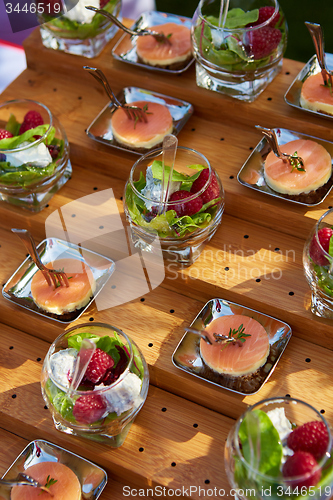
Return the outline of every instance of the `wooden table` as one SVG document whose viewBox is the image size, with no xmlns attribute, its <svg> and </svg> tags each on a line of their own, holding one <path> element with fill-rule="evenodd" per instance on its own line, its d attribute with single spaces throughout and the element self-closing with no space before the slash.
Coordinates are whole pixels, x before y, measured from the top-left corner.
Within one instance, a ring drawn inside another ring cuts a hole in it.
<svg viewBox="0 0 333 500">
<path fill-rule="evenodd" d="M 161 285 L 146 295 L 119 306 L 98 312 L 94 303 L 77 322 L 96 321 L 107 322 L 124 330 L 138 343 L 149 365 L 151 383 L 147 400 L 122 447 L 116 450 L 57 432 L 40 393 L 40 374 L 42 361 L 52 340 L 64 330 L 61 325 L 33 314 L 1 298 L 0 361 L 0 474 L 4 472 L 27 442 L 35 438 L 46 439 L 92 460 L 107 470 L 110 480 L 102 498 L 124 498 L 124 486 L 138 489 L 158 486 L 172 489 L 192 487 L 192 498 L 199 498 L 199 488 L 224 489 L 228 497 L 230 492 L 223 461 L 225 439 L 236 418 L 251 404 L 268 397 L 290 395 L 312 403 L 333 424 L 333 407 L 331 395 L 332 322 L 315 317 L 309 310 L 310 293 L 303 274 L 302 251 L 305 239 L 314 223 L 333 203 L 333 194 L 315 209 L 299 206 L 258 193 L 239 184 L 236 177 L 241 166 L 261 138 L 254 125 L 288 128 L 333 141 L 333 130 L 328 119 L 312 117 L 285 104 L 283 95 L 304 64 L 285 59 L 282 72 L 254 103 L 246 104 L 196 87 L 194 66 L 181 76 L 167 76 L 138 69 L 112 59 L 110 43 L 92 65 L 104 70 L 116 92 L 125 86 L 133 85 L 187 100 L 195 106 L 195 112 L 179 135 L 179 144 L 197 149 L 207 156 L 220 175 L 226 194 L 226 205 L 221 226 L 196 263 L 179 273 L 169 272 Z M 45 221 L 49 215 L 65 204 L 96 191 L 113 188 L 121 213 L 123 189 L 135 156 L 94 142 L 86 136 L 85 129 L 108 101 L 100 86 L 81 67 L 87 63 L 86 59 L 44 49 L 37 29 L 25 42 L 28 67 L 3 93 L 1 101 L 17 98 L 37 99 L 47 105 L 65 127 L 71 145 L 72 178 L 39 214 L 31 214 L 4 203 L 0 207 L 0 275 L 3 285 L 25 257 L 25 251 L 9 228 L 26 227 L 39 242 L 45 238 Z M 207 383 L 176 368 L 171 361 L 172 354 L 188 325 L 206 302 L 213 297 L 225 298 L 279 318 L 292 326 L 293 336 L 273 375 L 257 394 L 244 397 Z"/>
</svg>

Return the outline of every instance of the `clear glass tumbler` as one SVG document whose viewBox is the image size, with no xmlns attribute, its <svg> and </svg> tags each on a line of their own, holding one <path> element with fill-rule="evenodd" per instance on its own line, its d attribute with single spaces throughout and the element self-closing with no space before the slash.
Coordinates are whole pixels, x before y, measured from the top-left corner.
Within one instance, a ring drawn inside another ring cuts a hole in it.
<svg viewBox="0 0 333 500">
<path fill-rule="evenodd" d="M 305 402 L 288 397 L 276 398 L 263 400 L 250 407 L 236 422 L 230 431 L 225 446 L 225 464 L 229 482 L 236 494 L 235 498 L 246 500 L 279 500 L 286 500 L 292 498 L 323 500 L 331 497 L 333 485 L 333 468 L 331 455 L 332 449 L 332 436 L 330 427 L 321 413 Z"/>
<path fill-rule="evenodd" d="M 86 57 L 91 58 L 98 56 L 107 43 L 113 38 L 118 29 L 110 20 L 98 13 L 86 9 L 85 6 L 92 6 L 103 9 L 117 17 L 120 17 L 121 7 L 121 0 L 78 0 L 73 8 L 67 9 L 63 0 L 53 0 L 52 3 L 44 3 L 45 10 L 37 14 L 43 45 L 48 48 Z"/>
<path fill-rule="evenodd" d="M 304 246 L 303 255 L 303 265 L 306 279 L 311 289 L 311 311 L 318 316 L 333 319 L 333 229 L 333 209 L 330 209 L 322 215 L 313 228 Z"/>
<path fill-rule="evenodd" d="M 147 395 L 149 383 L 149 377 L 147 364 L 138 346 L 124 332 L 110 325 L 101 323 L 86 323 L 69 329 L 57 338 L 51 346 L 45 358 L 42 371 L 41 382 L 42 393 L 45 401 L 52 414 L 55 427 L 60 431 L 90 439 L 106 444 L 112 447 L 118 447 L 122 445 L 137 414 L 143 405 Z M 87 338 L 96 344 L 96 350 L 87 367 L 77 389 L 71 390 L 70 385 L 75 369 L 82 340 Z"/>
<path fill-rule="evenodd" d="M 10 203 L 33 212 L 38 212 L 43 209 L 52 197 L 70 178 L 72 171 L 69 155 L 69 146 L 67 137 L 64 129 L 58 120 L 46 106 L 36 101 L 23 99 L 4 102 L 0 106 L 0 130 L 2 128 L 0 144 L 0 200 Z"/>
<path fill-rule="evenodd" d="M 267 86 L 279 72 L 282 66 L 282 58 L 286 48 L 287 40 L 287 26 L 284 15 L 277 0 L 228 0 L 200 0 L 192 21 L 192 42 L 194 54 L 196 61 L 196 80 L 198 86 L 225 94 L 244 101 L 252 102 Z M 226 17 L 222 8 L 229 6 Z"/>
<path fill-rule="evenodd" d="M 134 246 L 146 251 L 151 251 L 153 240 L 158 236 L 164 261 L 178 265 L 189 266 L 198 258 L 205 244 L 212 238 L 221 222 L 224 205 L 224 191 L 217 172 L 213 169 L 205 156 L 195 150 L 178 146 L 168 199 L 162 200 L 162 191 L 166 197 L 166 187 L 170 172 L 167 167 L 164 182 L 164 191 L 162 187 L 163 179 L 162 159 L 163 153 L 161 148 L 153 150 L 139 158 L 132 168 L 126 185 L 123 199 L 125 213 L 131 227 L 131 235 Z"/>
</svg>

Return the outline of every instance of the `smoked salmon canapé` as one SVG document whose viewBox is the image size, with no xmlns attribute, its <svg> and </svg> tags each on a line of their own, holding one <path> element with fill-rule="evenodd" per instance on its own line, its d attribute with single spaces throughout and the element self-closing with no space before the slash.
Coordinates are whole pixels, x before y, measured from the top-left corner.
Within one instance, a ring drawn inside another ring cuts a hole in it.
<svg viewBox="0 0 333 500">
<path fill-rule="evenodd" d="M 164 135 L 172 133 L 173 129 L 173 120 L 169 109 L 165 106 L 159 103 L 144 101 L 134 101 L 128 105 L 138 106 L 144 111 L 147 121 L 142 121 L 130 119 L 126 113 L 122 108 L 118 108 L 112 115 L 111 122 L 111 126 L 114 139 L 119 143 L 131 149 L 140 149 L 138 148 L 150 149 L 163 142 Z"/>
<path fill-rule="evenodd" d="M 46 264 L 46 267 L 59 270 L 63 270 L 67 275 L 69 286 L 59 286 L 55 288 L 53 286 L 49 286 L 41 271 L 37 271 L 33 277 L 31 283 L 31 294 L 36 305 L 40 308 L 52 314 L 60 315 L 80 309 L 85 306 L 93 295 L 96 289 L 96 283 L 90 267 L 83 262 L 77 259 L 71 259 L 60 259 L 53 263 Z"/>
<path fill-rule="evenodd" d="M 138 57 L 146 64 L 151 66 L 162 67 L 170 69 L 170 67 L 174 68 L 184 66 L 192 57 L 192 51 L 190 29 L 183 25 L 172 22 L 150 27 L 154 32 L 163 33 L 167 38 L 167 40 L 161 41 L 150 35 L 138 37 L 136 44 L 136 49 Z"/>
<path fill-rule="evenodd" d="M 40 489 L 29 486 L 14 486 L 11 491 L 11 500 L 40 500 L 43 498 L 49 498 L 53 500 L 81 500 L 81 486 L 78 478 L 76 475 L 70 468 L 59 462 L 40 462 L 31 466 L 24 470 L 25 473 L 49 489 L 49 493 Z"/>
<path fill-rule="evenodd" d="M 225 335 L 230 338 L 233 337 L 235 342 L 220 343 L 213 340 L 211 345 L 207 343 L 204 339 L 200 339 L 200 353 L 203 360 L 212 370 L 221 374 L 237 377 L 250 375 L 256 372 L 259 368 L 265 364 L 270 350 L 269 338 L 265 329 L 259 322 L 250 317 L 241 315 L 227 315 L 214 319 L 205 329 L 208 334 L 208 338 L 213 337 L 213 333 Z"/>
<path fill-rule="evenodd" d="M 302 86 L 300 98 L 300 105 L 302 108 L 327 114 L 333 115 L 333 95 L 332 88 L 328 86 L 324 85 L 323 77 L 320 71 L 319 73 L 309 76 L 304 82 Z"/>
<path fill-rule="evenodd" d="M 264 164 L 264 175 L 266 183 L 270 188 L 279 193 L 294 196 L 302 194 L 306 194 L 317 190 L 323 186 L 330 180 L 332 173 L 332 162 L 331 157 L 327 150 L 321 145 L 315 141 L 309 140 L 298 139 L 285 144 L 280 145 L 280 150 L 284 153 L 301 157 L 303 161 L 303 165 L 292 166 L 288 161 L 284 161 L 278 158 L 272 151 L 268 154 Z"/>
</svg>

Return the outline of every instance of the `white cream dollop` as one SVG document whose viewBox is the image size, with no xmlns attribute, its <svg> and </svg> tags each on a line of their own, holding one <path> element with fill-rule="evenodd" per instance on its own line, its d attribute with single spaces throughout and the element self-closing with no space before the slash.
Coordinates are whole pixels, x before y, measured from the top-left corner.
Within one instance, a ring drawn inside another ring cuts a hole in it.
<svg viewBox="0 0 333 500">
<path fill-rule="evenodd" d="M 122 380 L 108 391 L 102 392 L 107 402 L 107 409 L 105 416 L 112 412 L 116 412 L 119 417 L 122 413 L 140 405 L 142 398 L 140 394 L 142 382 L 140 378 L 134 373 L 127 373 Z M 96 386 L 95 389 L 98 389 L 106 386 Z"/>
<path fill-rule="evenodd" d="M 24 150 L 11 153 L 6 153 L 6 161 L 10 162 L 11 166 L 17 167 L 23 164 L 28 163 L 32 163 L 34 166 L 42 168 L 48 165 L 52 162 L 52 158 L 48 149 L 42 142 L 36 146 L 32 146 L 29 148 Z M 19 146 L 22 147 L 26 146 L 30 144 L 28 141 L 25 141 Z"/>
<path fill-rule="evenodd" d="M 146 186 L 142 189 L 141 194 L 147 198 L 155 202 L 160 202 L 161 198 L 162 188 L 162 181 L 153 177 L 153 174 L 151 166 L 148 166 L 146 172 Z M 169 188 L 169 196 L 174 192 L 179 190 L 182 182 L 171 181 Z M 145 204 L 149 211 L 156 203 L 151 203 L 146 201 Z M 165 182 L 163 198 L 165 195 L 167 186 L 167 182 Z"/>
<path fill-rule="evenodd" d="M 75 6 L 71 8 L 65 13 L 63 17 L 70 19 L 71 21 L 75 21 L 79 23 L 91 23 L 92 20 L 96 12 L 86 9 L 86 6 L 92 6 L 99 9 L 100 7 L 100 0 L 79 0 Z"/>
<path fill-rule="evenodd" d="M 69 382 L 72 378 L 74 371 L 76 361 L 78 352 L 75 348 L 69 348 L 62 350 L 55 353 L 50 357 L 50 366 L 52 374 L 53 382 L 61 389 L 65 388 L 69 388 L 70 382 Z"/>
</svg>

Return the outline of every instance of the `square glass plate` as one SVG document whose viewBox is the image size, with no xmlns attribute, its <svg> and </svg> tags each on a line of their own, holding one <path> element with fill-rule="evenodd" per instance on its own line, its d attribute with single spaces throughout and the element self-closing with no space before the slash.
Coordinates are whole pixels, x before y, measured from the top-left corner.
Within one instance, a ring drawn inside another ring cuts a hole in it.
<svg viewBox="0 0 333 500">
<path fill-rule="evenodd" d="M 314 206 L 320 204 L 324 200 L 331 190 L 333 183 L 333 174 L 327 183 L 315 192 L 310 193 L 306 200 L 302 197 L 300 200 L 291 198 L 286 194 L 279 193 L 274 191 L 266 184 L 264 176 L 264 162 L 267 155 L 271 149 L 265 137 L 258 144 L 246 161 L 239 172 L 237 178 L 240 183 L 245 186 L 272 196 L 278 198 L 291 202 L 306 206 Z M 314 137 L 285 129 L 279 129 L 275 129 L 279 145 L 298 139 L 306 139 L 313 140 L 322 145 L 328 151 L 331 156 L 333 166 L 333 143 Z"/>
<path fill-rule="evenodd" d="M 49 238 L 42 241 L 37 247 L 43 265 L 61 258 L 70 258 L 78 260 L 87 264 L 90 268 L 96 283 L 96 289 L 93 296 L 89 301 L 87 305 L 74 311 L 58 315 L 44 311 L 38 307 L 34 302 L 31 293 L 31 280 L 38 269 L 29 255 L 21 265 L 9 279 L 3 288 L 2 295 L 8 300 L 40 315 L 64 323 L 69 323 L 78 319 L 81 315 L 89 306 L 113 273 L 115 266 L 114 262 L 110 259 L 104 256 L 76 245 L 57 238 Z"/>
<path fill-rule="evenodd" d="M 125 33 L 116 44 L 112 51 L 113 58 L 140 67 L 154 71 L 162 72 L 172 74 L 179 74 L 187 70 L 194 61 L 193 57 L 189 60 L 187 60 L 172 67 L 166 68 L 158 67 L 147 64 L 139 60 L 136 50 L 136 41 L 138 37 Z M 182 24 L 191 29 L 191 19 L 171 14 L 154 11 L 149 11 L 143 13 L 135 23 L 130 28 L 135 31 L 170 22 L 182 25 Z"/>
<path fill-rule="evenodd" d="M 173 121 L 173 134 L 177 136 L 180 131 L 193 113 L 193 106 L 189 103 L 178 99 L 154 92 L 134 87 L 126 87 L 116 96 L 121 103 L 129 103 L 141 100 L 158 103 L 166 106 L 170 111 Z M 154 149 L 159 146 L 156 145 L 149 149 L 141 148 L 131 149 L 117 142 L 113 137 L 111 126 L 111 120 L 112 114 L 116 109 L 112 103 L 108 103 L 94 120 L 88 128 L 86 132 L 89 137 L 97 141 L 121 150 L 141 155 Z"/>
<path fill-rule="evenodd" d="M 59 462 L 69 467 L 77 476 L 81 484 L 82 496 L 82 500 L 94 500 L 98 499 L 107 482 L 107 475 L 105 470 L 80 456 L 75 454 L 49 442 L 41 440 L 35 440 L 30 443 L 25 448 L 2 477 L 2 479 L 15 479 L 18 473 L 23 471 L 30 466 L 42 462 L 50 461 L 55 462 Z M 10 498 L 10 490 L 8 487 L 0 486 L 0 495 L 3 495 L 6 500 Z"/>
<path fill-rule="evenodd" d="M 267 315 L 241 305 L 218 298 L 208 301 L 191 324 L 191 327 L 195 329 L 203 329 L 215 319 L 222 316 L 233 315 L 241 315 L 248 316 L 258 321 L 265 329 L 269 337 L 270 351 L 266 363 L 253 374 L 245 376 L 236 377 L 220 374 L 214 371 L 204 363 L 200 355 L 200 336 L 189 332 L 184 335 L 173 354 L 172 361 L 175 366 L 195 376 L 215 385 L 239 394 L 246 395 L 256 394 L 268 379 L 274 370 L 278 362 L 292 335 L 291 329 L 289 325 L 279 320 Z"/>
<path fill-rule="evenodd" d="M 314 115 L 328 118 L 333 120 L 333 116 L 322 112 L 310 110 L 301 107 L 300 102 L 300 97 L 302 85 L 308 77 L 321 71 L 316 55 L 314 55 L 306 64 L 295 79 L 289 88 L 284 97 L 286 103 L 296 108 L 306 112 Z M 333 54 L 327 53 L 326 52 L 325 57 L 326 65 L 329 70 L 333 70 Z"/>
</svg>

